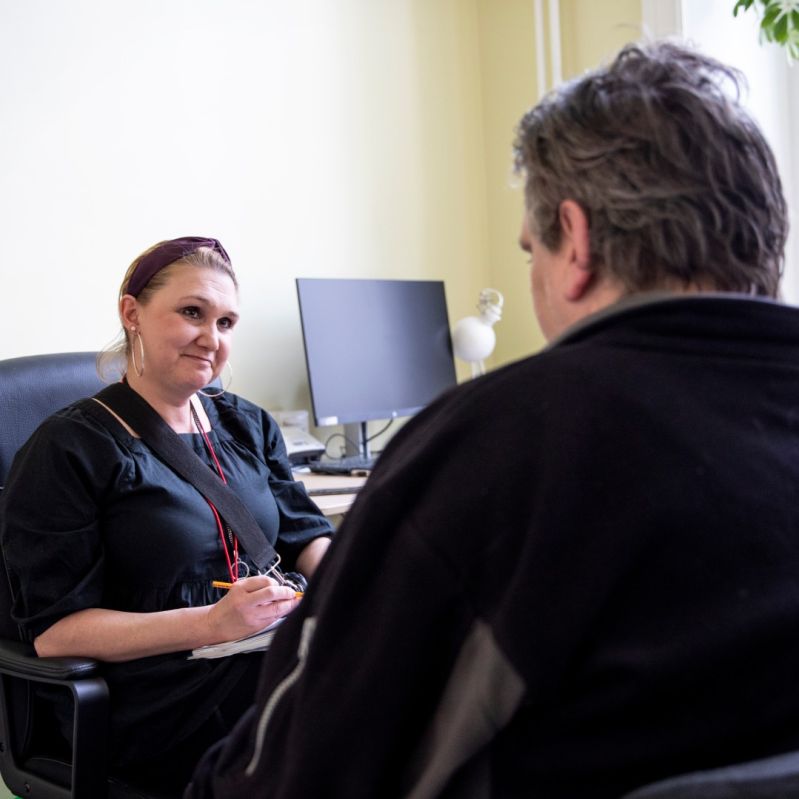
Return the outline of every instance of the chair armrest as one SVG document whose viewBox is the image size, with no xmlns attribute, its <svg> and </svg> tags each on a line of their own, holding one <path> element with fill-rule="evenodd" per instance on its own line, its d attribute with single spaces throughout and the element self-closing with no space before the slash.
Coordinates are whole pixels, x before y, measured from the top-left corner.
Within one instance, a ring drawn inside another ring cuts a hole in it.
<svg viewBox="0 0 799 799">
<path fill-rule="evenodd" d="M 67 657 L 38 657 L 32 644 L 0 638 L 0 718 L 3 744 L 0 760 L 4 761 L 3 776 L 10 788 L 22 795 L 38 795 L 72 797 L 105 797 L 107 793 L 109 689 L 102 675 L 100 662 L 89 658 Z M 27 746 L 27 733 L 22 742 L 14 735 L 30 723 L 29 694 L 24 694 L 15 708 L 10 684 L 15 680 L 61 685 L 71 692 L 74 702 L 73 733 L 70 788 L 48 790 L 49 776 L 34 767 Z M 19 719 L 17 724 L 12 723 L 10 715 Z"/>
<path fill-rule="evenodd" d="M 15 676 L 43 682 L 60 682 L 84 679 L 99 675 L 99 663 L 92 658 L 69 657 L 38 657 L 32 644 L 0 638 L 0 671 Z"/>
</svg>

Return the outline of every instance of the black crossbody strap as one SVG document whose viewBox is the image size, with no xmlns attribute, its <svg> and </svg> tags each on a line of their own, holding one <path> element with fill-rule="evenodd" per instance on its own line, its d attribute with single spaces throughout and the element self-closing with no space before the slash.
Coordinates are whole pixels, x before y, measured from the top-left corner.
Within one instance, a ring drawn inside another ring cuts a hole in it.
<svg viewBox="0 0 799 799">
<path fill-rule="evenodd" d="M 180 476 L 195 487 L 205 498 L 213 503 L 222 517 L 231 527 L 248 554 L 259 570 L 267 570 L 279 560 L 277 554 L 248 509 L 236 494 L 216 476 L 196 453 L 166 424 L 158 413 L 138 394 L 125 383 L 120 382 L 107 386 L 94 397 L 109 408 L 128 424 L 155 453 Z M 108 411 L 90 399 L 83 404 L 84 408 L 101 421 L 101 413 L 107 419 Z"/>
</svg>

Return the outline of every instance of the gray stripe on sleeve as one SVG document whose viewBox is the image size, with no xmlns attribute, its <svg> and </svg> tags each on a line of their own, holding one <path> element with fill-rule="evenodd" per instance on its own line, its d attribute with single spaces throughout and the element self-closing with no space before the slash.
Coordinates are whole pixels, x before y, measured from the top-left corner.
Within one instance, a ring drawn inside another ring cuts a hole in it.
<svg viewBox="0 0 799 799">
<path fill-rule="evenodd" d="M 426 732 L 412 762 L 410 785 L 404 795 L 406 799 L 431 799 L 438 796 L 455 773 L 480 751 L 508 722 L 519 705 L 524 693 L 524 682 L 495 642 L 491 629 L 485 622 L 477 620 L 464 642 L 429 728 Z M 469 787 L 469 797 L 490 796 L 490 783 L 482 791 L 472 782 Z"/>
</svg>

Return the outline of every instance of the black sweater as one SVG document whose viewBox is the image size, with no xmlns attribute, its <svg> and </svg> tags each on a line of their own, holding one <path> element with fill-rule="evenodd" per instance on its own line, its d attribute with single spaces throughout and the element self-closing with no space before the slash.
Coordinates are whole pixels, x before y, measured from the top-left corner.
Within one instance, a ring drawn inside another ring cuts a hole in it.
<svg viewBox="0 0 799 799">
<path fill-rule="evenodd" d="M 591 319 L 548 350 L 451 391 L 406 425 L 389 447 L 349 515 L 304 603 L 279 632 L 266 663 L 257 706 L 222 750 L 211 752 L 198 772 L 189 797 L 341 798 L 611 797 L 664 776 L 784 751 L 799 745 L 799 411 L 799 310 L 741 296 L 704 296 L 665 299 L 619 308 Z"/>
</svg>

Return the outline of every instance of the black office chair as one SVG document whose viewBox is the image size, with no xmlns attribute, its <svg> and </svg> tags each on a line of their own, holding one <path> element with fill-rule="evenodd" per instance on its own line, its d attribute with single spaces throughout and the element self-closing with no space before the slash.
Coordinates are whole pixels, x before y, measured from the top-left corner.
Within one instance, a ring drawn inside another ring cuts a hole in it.
<svg viewBox="0 0 799 799">
<path fill-rule="evenodd" d="M 39 658 L 30 644 L 24 643 L 10 616 L 11 596 L 3 560 L 0 571 L 0 777 L 16 796 L 47 799 L 174 799 L 169 795 L 137 787 L 108 773 L 107 754 L 109 692 L 99 663 L 89 658 Z M 0 488 L 4 483 L 15 453 L 40 423 L 49 415 L 76 400 L 96 393 L 103 385 L 96 371 L 96 353 L 84 352 L 23 357 L 0 361 Z M 35 684 L 58 685 L 74 697 L 73 745 L 71 751 L 57 732 L 57 725 L 49 706 L 36 697 Z"/>
<path fill-rule="evenodd" d="M 799 752 L 790 752 L 785 754 L 714 769 L 677 776 L 642 787 L 626 795 L 621 799 L 799 799 Z"/>
</svg>

